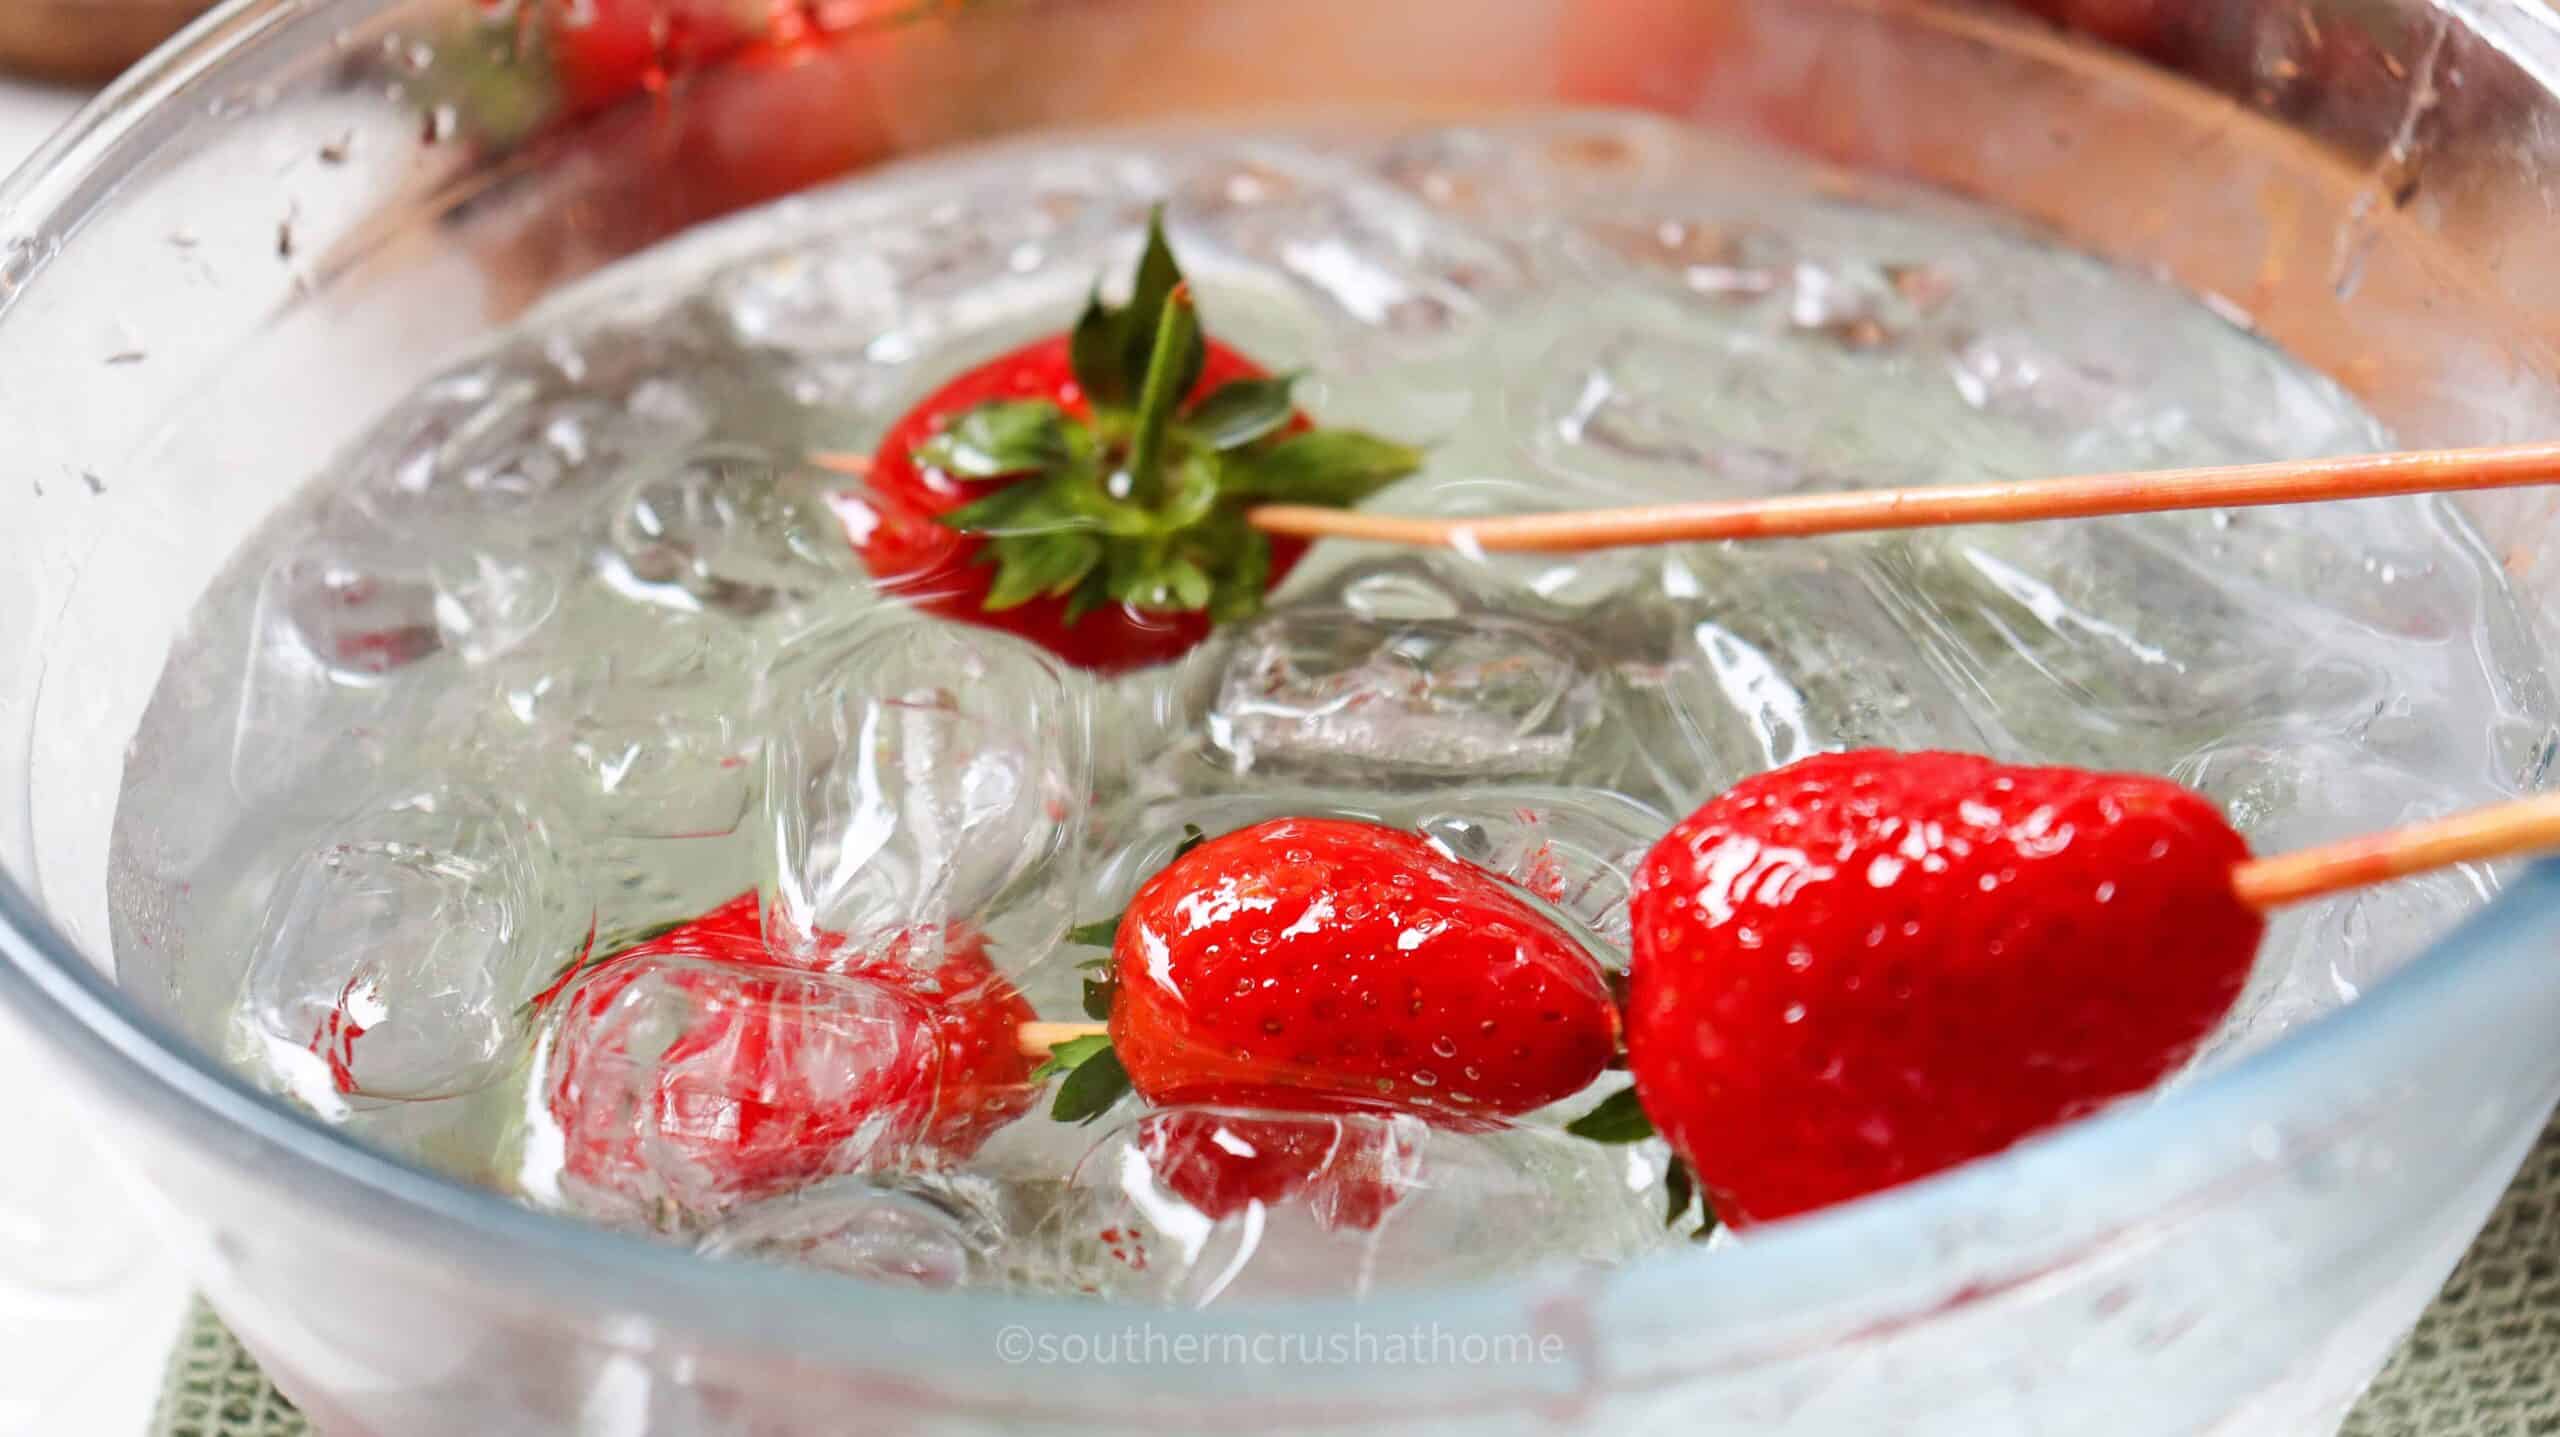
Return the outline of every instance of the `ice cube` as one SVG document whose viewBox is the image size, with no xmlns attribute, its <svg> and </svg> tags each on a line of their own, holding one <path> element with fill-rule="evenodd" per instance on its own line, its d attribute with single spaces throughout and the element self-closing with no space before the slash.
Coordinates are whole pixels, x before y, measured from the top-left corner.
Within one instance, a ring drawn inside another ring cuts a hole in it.
<svg viewBox="0 0 2560 1437">
<path fill-rule="evenodd" d="M 533 776 L 573 823 L 591 833 L 634 839 L 694 838 L 734 833 L 750 805 L 758 772 L 759 736 L 752 700 L 760 651 L 750 639 L 707 617 L 641 610 L 592 589 L 567 598 L 555 633 L 579 638 L 576 648 L 539 645 L 517 651 L 496 673 L 497 723 L 508 750 L 528 761 Z"/>
<path fill-rule="evenodd" d="M 1048 655 L 1011 636 L 889 609 L 784 652 L 769 679 L 777 721 L 768 745 L 764 833 L 768 937 L 780 952 L 808 953 L 847 942 L 866 949 L 893 935 L 968 925 L 988 933 L 997 951 L 1027 962 L 1045 954 L 1063 932 L 1073 899 L 1090 765 L 1089 732 L 1076 694 Z"/>
<path fill-rule="evenodd" d="M 1622 966 L 1632 937 L 1628 906 L 1632 878 L 1644 855 L 1669 827 L 1665 815 L 1629 798 L 1597 791 L 1487 788 L 1413 804 L 1410 811 L 1391 814 L 1454 857 L 1479 866 L 1512 883 L 1563 919 L 1578 938 Z"/>
<path fill-rule="evenodd" d="M 1432 1128 L 1411 1114 L 1289 1113 L 1204 1107 L 1154 1109 L 1104 1137 L 1077 1166 L 1044 1234 L 1061 1284 L 1124 1300 L 1197 1307 L 1217 1302 L 1366 1296 L 1385 1289 L 1481 1279 L 1552 1263 L 1615 1263 L 1665 1242 L 1649 1178 L 1630 1166 L 1627 1153 L 1546 1130 L 1512 1128 L 1464 1133 Z"/>
<path fill-rule="evenodd" d="M 940 1053 L 932 1018 L 914 997 L 885 984 L 821 973 L 650 954 L 594 963 L 545 1007 L 546 1020 L 536 1051 L 526 1182 L 535 1195 L 602 1218 L 670 1230 L 685 1229 L 738 1205 L 848 1172 L 899 1167 L 913 1159 L 928 1133 L 936 1106 Z"/>
<path fill-rule="evenodd" d="M 335 538 L 289 555 L 270 571 L 261 605 L 277 613 L 311 659 L 332 682 L 369 687 L 387 675 L 436 653 L 443 644 L 436 617 L 436 590 L 414 557 L 394 554 L 387 546 L 364 546 Z"/>
<path fill-rule="evenodd" d="M 1639 765 L 1623 786 L 1674 813 L 1684 812 L 1741 778 L 1822 751 L 1864 747 L 1982 751 L 1995 747 L 1965 705 L 1930 666 L 1914 657 L 1910 640 L 1869 586 L 1867 568 L 1855 552 L 1817 550 L 1725 552 L 1679 547 L 1655 555 L 1658 578 L 1630 625 L 1668 640 L 1663 651 L 1622 663 L 1624 724 Z"/>
<path fill-rule="evenodd" d="M 1435 128 L 1399 134 L 1379 147 L 1371 165 L 1394 185 L 1431 206 L 1476 221 L 1492 213 L 1507 222 L 1521 214 L 1580 209 L 1585 204 L 1665 181 L 1694 140 L 1676 124 L 1622 115 L 1559 115 L 1476 126 Z"/>
<path fill-rule="evenodd" d="M 1358 374 L 1414 356 L 1449 353 L 1482 328 L 1482 316 L 1523 293 L 1527 279 L 1514 255 L 1433 205 L 1369 173 L 1363 165 L 1292 146 L 1264 145 L 1252 150 L 1251 202 L 1195 209 L 1175 216 L 1182 229 L 1176 240 L 1211 256 L 1231 255 L 1281 282 L 1326 320 L 1335 338 L 1321 366 L 1335 375 Z"/>
<path fill-rule="evenodd" d="M 834 525 L 824 519 L 772 455 L 744 445 L 717 445 L 685 452 L 673 466 L 643 475 L 622 498 L 611 520 L 610 582 L 624 593 L 688 612 L 711 609 L 750 619 L 783 601 L 851 582 L 848 570 L 832 566 L 831 558 L 851 558 Z"/>
<path fill-rule="evenodd" d="M 1333 782 L 1554 776 L 1566 770 L 1598 721 L 1602 706 L 1595 669 L 1571 634 L 1546 625 L 1489 615 L 1457 620 L 1372 621 L 1347 608 L 1293 606 L 1254 621 L 1235 641 L 1207 728 L 1212 742 L 1237 774 L 1262 769 L 1309 775 Z"/>
<path fill-rule="evenodd" d="M 713 1257 L 784 1262 L 878 1283 L 934 1290 L 987 1281 L 995 1274 L 1005 1237 L 999 1198 L 985 1180 L 956 1175 L 860 1175 L 837 1178 L 736 1209 L 712 1225 L 699 1239 L 698 1250 Z"/>
<path fill-rule="evenodd" d="M 686 399 L 696 388 L 738 369 L 698 334 L 664 323 L 645 331 L 602 326 L 581 336 L 579 344 L 524 344 L 476 359 L 431 382 L 348 451 L 350 497 L 378 524 L 395 533 L 432 532 L 463 522 L 503 522 L 524 542 L 553 537 L 584 521 L 603 488 L 631 466 L 700 437 L 707 406 Z"/>
<path fill-rule="evenodd" d="M 1873 547 L 1875 588 L 1986 724 L 2036 754 L 2066 762 L 2157 769 L 2222 732 L 2291 715 L 2342 722 L 2390 700 L 2392 689 L 2368 633 L 2320 621 L 2302 607 L 2244 602 L 2246 594 L 2135 527 L 2118 521 L 2078 521 L 2068 524 L 1954 530 Z"/>
<path fill-rule="evenodd" d="M 389 756 L 405 746 L 444 753 L 468 737 L 466 689 L 414 681 L 443 648 L 427 567 L 413 554 L 401 554 L 368 530 L 323 516 L 282 546 L 286 553 L 261 577 L 247 618 L 230 756 L 232 785 L 245 802 L 282 801 L 288 812 L 329 819 L 344 813 L 350 794 L 372 790 Z"/>
<path fill-rule="evenodd" d="M 486 664 L 523 646 L 552 616 L 559 606 L 563 585 L 559 572 L 531 553 L 488 548 L 438 554 L 429 565 L 434 588 L 433 611 L 437 629 L 444 646 L 472 664 Z"/>
<path fill-rule="evenodd" d="M 572 891 L 552 849 L 559 837 L 545 820 L 522 805 L 456 790 L 435 790 L 354 814 L 322 836 L 288 867 L 273 891 L 246 975 L 239 1021 L 246 1045 L 292 1094 L 321 1112 L 335 1114 L 363 1101 L 428 1099 L 470 1092 L 493 1081 L 519 1056 L 529 1002 L 592 934 L 592 906 Z"/>
</svg>

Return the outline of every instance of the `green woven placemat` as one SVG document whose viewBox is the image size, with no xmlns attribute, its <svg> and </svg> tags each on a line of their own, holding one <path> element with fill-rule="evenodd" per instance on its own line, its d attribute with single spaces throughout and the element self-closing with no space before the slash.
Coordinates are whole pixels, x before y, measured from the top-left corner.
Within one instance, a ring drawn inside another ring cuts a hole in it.
<svg viewBox="0 0 2560 1437">
<path fill-rule="evenodd" d="M 2340 1437 L 2560 1437 L 2560 1115 L 2556 1115 L 2478 1240 L 2348 1420 Z M 173 1355 L 151 1437 L 305 1437 L 307 1422 L 273 1387 L 209 1308 L 197 1302 Z"/>
</svg>

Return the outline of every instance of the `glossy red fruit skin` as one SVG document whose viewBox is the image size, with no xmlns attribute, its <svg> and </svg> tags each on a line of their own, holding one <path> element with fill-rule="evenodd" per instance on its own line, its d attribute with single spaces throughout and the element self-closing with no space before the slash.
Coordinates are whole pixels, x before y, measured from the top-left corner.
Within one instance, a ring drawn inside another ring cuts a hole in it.
<svg viewBox="0 0 2560 1437">
<path fill-rule="evenodd" d="M 1079 420 L 1092 412 L 1072 373 L 1067 336 L 1056 336 L 1029 344 L 951 379 L 911 410 L 885 435 L 872 461 L 866 492 L 841 494 L 833 502 L 848 537 L 876 581 L 913 605 L 943 617 L 1014 633 L 1091 672 L 1116 673 L 1170 661 L 1189 651 L 1206 636 L 1212 625 L 1205 612 L 1147 612 L 1123 605 L 1104 605 L 1068 624 L 1065 600 L 1043 598 L 992 614 L 982 607 L 995 571 L 975 561 L 985 541 L 935 523 L 935 517 L 996 491 L 999 482 L 963 482 L 914 462 L 914 450 L 961 412 L 996 399 L 1048 399 Z M 1262 377 L 1267 371 L 1213 339 L 1191 400 L 1235 379 Z M 1275 539 L 1271 545 L 1269 584 L 1277 586 L 1306 550 L 1302 540 Z M 1285 432 L 1303 432 L 1310 421 L 1297 414 Z"/>
<path fill-rule="evenodd" d="M 639 0 L 544 0 L 543 19 L 564 104 L 572 115 L 593 112 L 642 91 L 657 92 L 692 71 L 758 39 L 768 21 L 751 0 Z"/>
<path fill-rule="evenodd" d="M 1373 1230 L 1400 1200 L 1410 1183 L 1391 1132 L 1381 1123 L 1337 1116 L 1271 1117 L 1187 1109 L 1149 1114 L 1139 1120 L 1138 1146 L 1156 1180 L 1210 1219 L 1226 1220 L 1257 1204 L 1269 1207 L 1303 1199 L 1326 1230 Z"/>
<path fill-rule="evenodd" d="M 566 1023 L 597 1022 L 632 981 L 670 957 L 734 967 L 735 978 L 690 971 L 680 981 L 733 1010 L 779 994 L 778 981 L 755 970 L 809 969 L 877 983 L 914 997 L 935 1029 L 937 1081 L 925 1089 L 888 1084 L 828 1110 L 805 1110 L 788 1103 L 742 1103 L 735 1128 L 696 1124 L 688 1113 L 707 1098 L 662 1092 L 655 1111 L 659 1140 L 678 1144 L 700 1165 L 722 1173 L 740 1196 L 763 1196 L 826 1175 L 838 1144 L 879 1110 L 918 1130 L 918 1160 L 937 1163 L 965 1161 L 996 1131 L 1028 1112 L 1038 1094 L 1028 1078 L 1033 1061 L 1018 1051 L 1018 1026 L 1036 1016 L 1031 1006 L 994 967 L 979 936 L 964 932 L 943 942 L 940 958 L 929 969 L 914 962 L 906 939 L 864 950 L 822 950 L 818 962 L 794 963 L 764 941 L 760 895 L 752 889 L 658 936 L 593 964 L 574 967 L 534 1002 L 546 1009 L 574 990 Z M 581 1133 L 588 1109 L 571 1086 L 581 1075 L 561 1073 L 547 1101 L 564 1130 L 570 1173 L 591 1185 L 629 1191 L 640 1156 L 625 1133 Z M 739 1094 L 772 1090 L 758 1064 L 790 1055 L 769 1054 L 716 1028 L 681 1038 L 702 1052 L 735 1052 L 743 1068 L 718 1086 Z"/>
<path fill-rule="evenodd" d="M 2005 766 L 1972 755 L 1868 751 L 1816 756 L 1742 782 L 1700 808 L 1650 851 L 1635 882 L 1628 1027 L 1630 1067 L 1643 1106 L 1729 1225 L 1773 1221 L 1881 1190 L 1996 1151 L 2155 1083 L 2186 1060 L 2245 988 L 2265 924 L 2231 893 L 2230 869 L 2248 856 L 2245 842 L 2203 798 L 2158 777 Z"/>
<path fill-rule="evenodd" d="M 1357 822 L 1296 818 L 1269 821 L 1204 843 L 1143 884 L 1118 925 L 1110 1038 L 1137 1092 L 1154 1104 L 1205 1103 L 1299 1110 L 1377 1109 L 1413 1112 L 1442 1125 L 1462 1125 L 1525 1112 L 1578 1093 L 1602 1072 L 1615 1051 L 1619 1026 L 1603 972 L 1589 953 L 1490 874 L 1448 856 L 1411 833 Z"/>
</svg>

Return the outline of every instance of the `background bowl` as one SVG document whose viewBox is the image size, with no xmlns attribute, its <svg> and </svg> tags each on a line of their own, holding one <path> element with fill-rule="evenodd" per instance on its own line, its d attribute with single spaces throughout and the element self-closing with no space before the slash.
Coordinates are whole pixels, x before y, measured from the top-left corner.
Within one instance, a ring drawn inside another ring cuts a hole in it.
<svg viewBox="0 0 2560 1437">
<path fill-rule="evenodd" d="M 556 87 L 522 14 L 479 0 L 238 0 L 126 78 L 0 192 L 0 998 L 51 1039 L 227 1319 L 324 1430 L 349 1433 L 1271 1429 L 1405 1424 L 1470 1431 L 2277 1433 L 2325 1431 L 2443 1278 L 2560 1092 L 2560 868 L 2529 871 L 2484 915 L 2343 1010 L 2149 1105 L 1711 1256 L 1378 1301 L 1161 1313 L 989 1295 L 884 1297 L 809 1273 L 731 1264 L 544 1217 L 346 1141 L 174 1039 L 164 993 L 111 978 L 108 841 L 124 745 L 194 596 L 269 506 L 446 355 L 576 275 L 674 231 L 787 188 L 972 140 L 1046 127 L 1352 103 L 1432 115 L 1559 102 L 1640 106 L 1795 148 L 1811 162 L 1919 179 L 2004 205 L 2088 249 L 2212 294 L 2346 385 L 2409 442 L 2482 442 L 2552 434 L 2560 284 L 2545 242 L 2560 183 L 2560 30 L 2540 4 L 2402 1 L 2071 0 L 2043 7 L 2103 36 L 2074 38 L 2005 10 L 1879 0 L 1155 0 L 841 7 L 860 24 L 814 57 L 715 59 L 618 101 Z M 2531 604 L 2546 653 L 2560 613 L 2551 497 L 2487 497 L 2470 508 Z M 1108 1341 L 1141 1320 L 1166 1359 L 1113 1364 L 1022 1361 L 1026 1332 L 1056 1348 Z M 1344 1361 L 1239 1364 L 1273 1333 Z M 1552 1361 L 1476 1363 L 1493 1339 L 1531 1343 Z M 1392 1361 L 1376 1335 L 1421 1329 L 1430 1340 Z"/>
</svg>

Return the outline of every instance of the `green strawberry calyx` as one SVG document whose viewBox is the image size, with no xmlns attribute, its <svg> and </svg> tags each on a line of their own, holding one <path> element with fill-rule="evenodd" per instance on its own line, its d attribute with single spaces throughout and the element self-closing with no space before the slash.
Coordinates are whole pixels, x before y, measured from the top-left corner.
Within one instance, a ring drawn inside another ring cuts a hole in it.
<svg viewBox="0 0 2560 1437">
<path fill-rule="evenodd" d="M 914 451 L 915 462 L 966 483 L 987 482 L 991 492 L 939 517 L 942 524 L 986 540 L 977 561 L 997 569 L 982 606 L 992 613 L 1041 599 L 1063 600 L 1068 623 L 1110 602 L 1153 612 L 1206 612 L 1215 623 L 1239 621 L 1260 611 L 1272 566 L 1270 539 L 1247 524 L 1247 510 L 1262 502 L 1347 507 L 1418 469 L 1423 454 L 1415 448 L 1353 429 L 1293 429 L 1295 373 L 1234 380 L 1192 399 L 1208 355 L 1195 300 L 1166 243 L 1160 207 L 1153 215 L 1128 302 L 1111 307 L 1095 291 L 1069 338 L 1070 363 L 1092 414 L 1084 420 L 1046 399 L 997 399 L 958 412 Z"/>
</svg>

